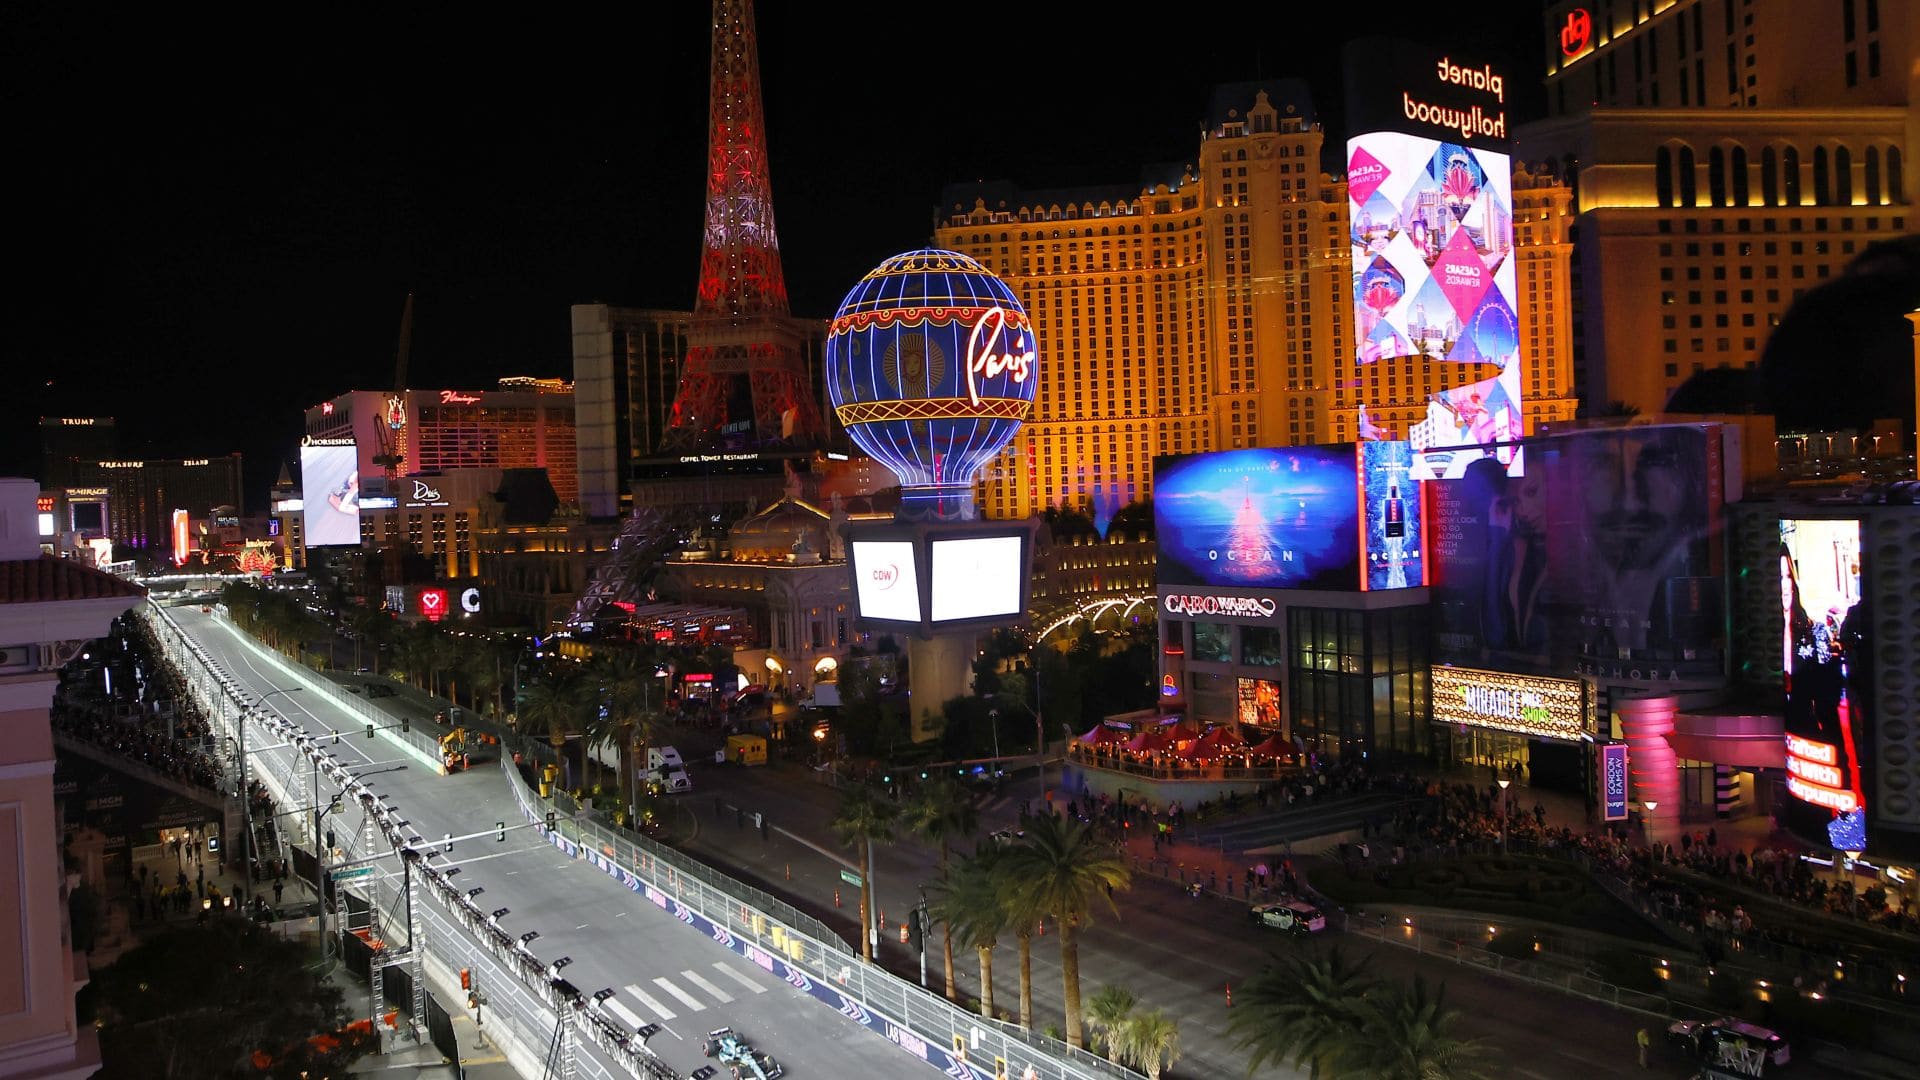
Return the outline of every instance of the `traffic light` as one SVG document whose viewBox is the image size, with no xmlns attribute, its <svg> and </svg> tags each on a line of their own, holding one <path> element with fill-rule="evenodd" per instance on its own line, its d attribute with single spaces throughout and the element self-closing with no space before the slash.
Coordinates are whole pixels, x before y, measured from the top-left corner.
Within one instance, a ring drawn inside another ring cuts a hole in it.
<svg viewBox="0 0 1920 1080">
<path fill-rule="evenodd" d="M 340 740 L 340 735 L 338 730 L 330 730 L 332 745 L 338 745 Z"/>
<path fill-rule="evenodd" d="M 401 729 L 404 733 L 410 731 L 410 718 L 403 715 L 401 718 Z"/>
<path fill-rule="evenodd" d="M 506 838 L 506 827 L 504 821 L 499 821 L 497 824 L 497 841 L 504 842 Z"/>
<path fill-rule="evenodd" d="M 470 1009 L 477 1009 L 479 1006 L 479 1000 L 476 992 L 469 991 L 467 995 L 467 1007 Z"/>
<path fill-rule="evenodd" d="M 471 969 L 462 967 L 459 972 L 460 989 L 470 991 L 472 988 Z"/>
<path fill-rule="evenodd" d="M 329 849 L 333 849 L 337 847 L 335 834 L 333 828 L 328 828 L 326 832 L 326 844 Z"/>
<path fill-rule="evenodd" d="M 553 832 L 557 827 L 557 815 L 556 811 L 550 809 L 546 812 L 545 819 L 546 829 Z"/>
<path fill-rule="evenodd" d="M 366 738 L 371 739 L 375 738 L 375 726 L 370 723 L 366 725 L 365 734 Z"/>
<path fill-rule="evenodd" d="M 922 951 L 924 947 L 921 910 L 916 909 L 910 912 L 907 921 L 908 943 L 916 954 Z"/>
</svg>

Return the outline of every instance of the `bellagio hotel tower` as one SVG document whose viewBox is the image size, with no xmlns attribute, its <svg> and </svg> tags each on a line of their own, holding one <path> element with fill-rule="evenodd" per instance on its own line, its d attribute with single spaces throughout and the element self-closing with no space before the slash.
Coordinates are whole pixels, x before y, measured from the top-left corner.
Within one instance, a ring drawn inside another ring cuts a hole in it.
<svg viewBox="0 0 1920 1080">
<path fill-rule="evenodd" d="M 1400 439 L 1424 416 L 1430 393 L 1466 381 L 1458 367 L 1415 357 L 1357 367 L 1354 360 L 1347 196 L 1344 180 L 1321 172 L 1323 133 L 1303 82 L 1278 80 L 1216 87 L 1194 163 L 1144 170 L 1139 184 L 1026 192 L 1004 183 L 954 185 L 945 190 L 934 245 L 971 255 L 1003 277 L 1026 303 L 1036 328 L 1042 365 L 1035 411 L 1012 445 L 982 473 L 979 502 L 987 517 L 1016 518 L 1057 506 L 1109 510 L 1150 496 L 1155 455 L 1356 440 L 1362 405 L 1369 423 Z M 1515 167 L 1513 205 L 1528 428 L 1574 415 L 1568 304 L 1571 192 L 1558 180 Z"/>
</svg>

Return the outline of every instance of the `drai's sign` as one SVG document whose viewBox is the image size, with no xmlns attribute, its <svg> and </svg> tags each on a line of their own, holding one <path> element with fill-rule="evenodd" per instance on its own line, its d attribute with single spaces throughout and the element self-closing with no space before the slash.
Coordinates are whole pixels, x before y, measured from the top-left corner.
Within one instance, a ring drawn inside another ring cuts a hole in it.
<svg viewBox="0 0 1920 1080">
<path fill-rule="evenodd" d="M 1514 732 L 1539 737 L 1576 740 L 1583 734 L 1583 685 L 1580 681 L 1511 675 L 1506 673 L 1436 666 L 1432 671 L 1433 718 L 1436 722 Z"/>
<path fill-rule="evenodd" d="M 1190 593 L 1172 593 L 1161 598 L 1163 610 L 1170 614 L 1193 616 L 1232 616 L 1252 618 L 1274 618 L 1278 609 L 1277 601 L 1269 597 L 1244 597 Z"/>
</svg>

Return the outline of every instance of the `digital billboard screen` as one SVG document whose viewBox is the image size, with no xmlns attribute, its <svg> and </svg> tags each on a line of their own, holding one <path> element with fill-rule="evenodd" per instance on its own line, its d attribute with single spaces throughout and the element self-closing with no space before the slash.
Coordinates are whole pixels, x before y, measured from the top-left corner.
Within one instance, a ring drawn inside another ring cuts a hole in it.
<svg viewBox="0 0 1920 1080">
<path fill-rule="evenodd" d="M 323 442 L 310 440 L 301 447 L 301 461 L 304 544 L 308 547 L 356 545 L 360 542 L 358 455 L 353 441 Z"/>
<path fill-rule="evenodd" d="M 1862 755 L 1871 750 L 1870 695 L 1864 668 L 1870 661 L 1870 621 L 1861 588 L 1861 528 L 1858 520 L 1781 519 L 1780 567 L 1786 707 L 1784 719 L 1788 793 L 1787 824 L 1804 835 L 1821 836 L 1836 850 L 1858 852 L 1866 848 L 1866 773 L 1871 765 Z"/>
<path fill-rule="evenodd" d="M 1429 400 L 1426 417 L 1405 434 L 1415 449 L 1415 475 L 1418 479 L 1457 479 L 1472 462 L 1492 455 L 1512 475 L 1524 471 L 1518 441 L 1524 433 L 1523 378 L 1513 245 L 1511 162 L 1506 148 L 1505 77 L 1499 70 L 1416 42 L 1365 39 L 1349 44 L 1345 61 L 1349 129 L 1356 133 L 1347 143 L 1351 269 L 1358 377 L 1374 364 L 1414 356 L 1459 368 Z"/>
<path fill-rule="evenodd" d="M 1609 683 L 1660 687 L 1721 678 L 1726 642 L 1720 547 L 1722 484 L 1720 429 L 1715 425 L 1650 425 L 1579 432 L 1529 441 L 1527 474 L 1510 477 L 1494 460 L 1479 461 L 1454 482 L 1429 485 L 1435 662 L 1538 674 L 1575 672 Z"/>
<path fill-rule="evenodd" d="M 860 618 L 918 624 L 923 620 L 918 578 L 915 562 L 915 544 L 909 540 L 852 540 L 849 546 L 856 586 L 856 596 Z"/>
<path fill-rule="evenodd" d="M 1380 441 L 1360 443 L 1360 466 L 1365 507 L 1366 588 L 1373 591 L 1426 585 L 1424 574 L 1425 520 L 1421 504 L 1421 485 L 1412 475 L 1415 464 L 1411 445 L 1405 442 Z"/>
<path fill-rule="evenodd" d="M 1017 618 L 1023 614 L 1023 581 L 1026 571 L 1022 535 L 933 539 L 930 544 L 931 620 L 935 623 L 990 617 Z"/>
<path fill-rule="evenodd" d="M 1360 549 L 1356 454 L 1352 443 L 1321 446 L 1239 450 L 1156 459 L 1154 509 L 1158 553 L 1157 574 L 1160 584 L 1346 590 L 1360 588 Z"/>
<path fill-rule="evenodd" d="M 1237 679 L 1238 721 L 1243 725 L 1278 731 L 1282 726 L 1279 683 L 1270 680 L 1241 677 Z"/>
</svg>

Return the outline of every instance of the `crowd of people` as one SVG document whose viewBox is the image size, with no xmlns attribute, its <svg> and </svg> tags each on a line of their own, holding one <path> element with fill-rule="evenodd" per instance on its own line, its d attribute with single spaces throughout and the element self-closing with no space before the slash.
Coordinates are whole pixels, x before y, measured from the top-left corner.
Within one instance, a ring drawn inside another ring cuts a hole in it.
<svg viewBox="0 0 1920 1080">
<path fill-rule="evenodd" d="M 155 660 L 156 647 L 141 631 L 118 627 L 104 645 L 98 665 L 74 665 L 63 671 L 51 709 L 52 726 L 63 735 L 88 743 L 192 785 L 216 791 L 223 787 L 223 768 L 211 750 L 213 734 L 209 720 L 173 672 Z"/>
</svg>

